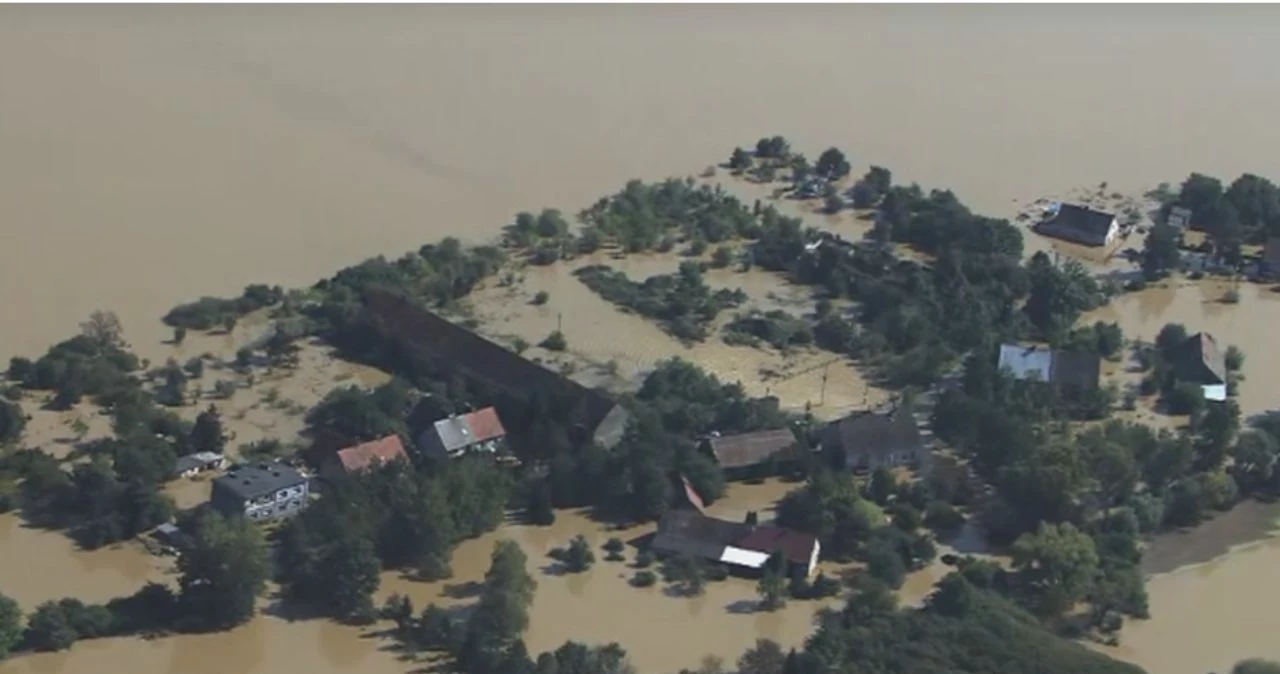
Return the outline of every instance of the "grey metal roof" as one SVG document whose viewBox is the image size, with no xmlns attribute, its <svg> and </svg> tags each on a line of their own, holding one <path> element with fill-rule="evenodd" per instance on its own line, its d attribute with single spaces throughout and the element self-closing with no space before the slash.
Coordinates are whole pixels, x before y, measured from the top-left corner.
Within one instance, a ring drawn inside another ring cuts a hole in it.
<svg viewBox="0 0 1280 674">
<path fill-rule="evenodd" d="M 295 469 L 283 463 L 265 463 L 239 467 L 212 481 L 215 489 L 224 490 L 242 500 L 252 500 L 271 494 L 281 489 L 304 483 L 308 480 Z"/>
<path fill-rule="evenodd" d="M 435 422 L 434 427 L 442 445 L 446 451 L 455 451 L 471 444 L 475 441 L 463 417 L 449 417 Z"/>
<path fill-rule="evenodd" d="M 1022 380 L 1035 378 L 1046 382 L 1050 381 L 1052 371 L 1053 353 L 1048 349 L 1015 345 L 1001 345 L 998 364 L 998 368 L 1010 370 L 1014 378 Z"/>
</svg>

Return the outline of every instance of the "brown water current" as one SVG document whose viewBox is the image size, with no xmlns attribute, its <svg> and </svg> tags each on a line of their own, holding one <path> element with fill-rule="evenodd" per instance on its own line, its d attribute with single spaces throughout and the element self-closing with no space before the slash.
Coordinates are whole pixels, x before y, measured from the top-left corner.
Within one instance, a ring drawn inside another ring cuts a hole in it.
<svg viewBox="0 0 1280 674">
<path fill-rule="evenodd" d="M 137 351 L 155 364 L 227 346 L 189 343 L 177 354 L 158 319 L 171 305 L 203 295 L 231 295 L 252 281 L 302 286 L 369 255 L 399 253 L 446 235 L 486 241 L 517 211 L 553 206 L 572 213 L 629 180 L 695 173 L 762 135 L 781 133 L 812 157 L 832 143 L 851 153 L 858 174 L 869 163 L 889 166 L 898 180 L 952 188 L 979 212 L 1011 217 L 1036 198 L 1104 180 L 1126 195 L 1190 173 L 1280 175 L 1276 55 L 1280 8 L 1272 6 L 921 6 L 14 6 L 0 7 L 0 204 L 0 303 L 10 313 L 0 333 L 0 357 L 37 354 L 99 307 L 117 310 Z M 529 648 L 548 649 L 566 638 L 621 641 L 645 673 L 694 665 L 709 650 L 731 659 L 760 635 L 795 645 L 808 632 L 813 605 L 795 602 L 778 614 L 733 613 L 755 594 L 749 583 L 717 583 L 695 602 L 626 587 L 620 566 L 602 562 L 587 575 L 540 577 Z M 402 672 L 411 668 L 359 630 L 267 615 L 232 633 L 156 640 L 107 640 L 0 664 L 0 674 Z M 1124 653 L 1159 674 L 1199 674 L 1249 655 L 1278 655 L 1269 636 L 1280 626 L 1262 607 L 1278 603 L 1277 548 L 1268 544 L 1225 557 L 1216 570 L 1166 574 L 1151 582 L 1153 620 L 1126 628 Z M 498 320 L 490 329 L 536 342 L 562 320 L 575 359 L 616 364 L 619 377 L 630 378 L 678 347 L 651 322 L 620 314 L 561 269 L 529 270 L 519 296 L 477 307 Z M 1245 286 L 1235 307 L 1216 303 L 1222 287 L 1203 285 L 1129 295 L 1096 314 L 1148 339 L 1169 319 L 1241 346 L 1248 357 L 1240 399 L 1247 414 L 1280 406 L 1267 337 L 1278 305 L 1265 288 Z M 78 553 L 61 534 L 27 529 L 10 515 L 0 519 L 0 589 L 28 606 L 67 594 L 98 601 L 165 577 L 164 567 L 134 546 Z M 775 392 L 793 407 L 813 399 L 821 373 L 768 382 L 760 370 L 800 369 L 803 359 L 725 346 L 714 338 L 683 353 L 754 393 Z M 229 401 L 238 441 L 295 435 L 301 421 L 267 402 L 260 386 Z M 61 415 L 35 413 L 27 441 L 62 456 L 73 415 L 82 415 L 90 437 L 107 432 L 106 420 L 87 409 Z M 279 381 L 279 397 L 309 404 L 340 381 L 377 383 L 377 377 L 316 364 L 294 381 Z M 602 541 L 599 526 L 567 513 L 551 529 L 506 528 L 540 568 L 544 551 L 580 531 Z M 852 368 L 831 366 L 824 413 L 838 413 L 877 396 Z M 744 288 L 758 306 L 786 305 L 789 292 L 764 273 L 711 272 L 710 283 Z M 462 545 L 454 564 L 459 583 L 483 573 L 494 535 Z M 442 590 L 388 578 L 383 590 L 402 589 L 424 602 Z M 639 258 L 622 266 L 636 278 L 663 271 Z M 1063 33 L 1088 33 L 1088 46 L 1063 50 Z M 204 484 L 174 487 L 183 503 L 198 500 Z M 546 308 L 523 304 L 539 288 L 553 296 Z M 923 596 L 928 582 L 914 577 L 904 594 Z M 851 232 L 858 224 L 834 218 L 830 226 Z"/>
<path fill-rule="evenodd" d="M 1278 10 L 1272 7 L 899 6 L 73 7 L 10 6 L 0 10 L 0 78 L 6 93 L 0 120 L 0 199 L 6 206 L 0 255 L 0 301 L 23 317 L 0 333 L 0 354 L 38 352 L 96 308 L 115 308 L 143 354 L 164 335 L 154 320 L 173 304 L 201 295 L 234 293 L 251 280 L 301 286 L 369 254 L 394 254 L 448 234 L 487 239 L 518 210 L 552 205 L 574 212 L 630 178 L 693 174 L 765 133 L 784 133 L 811 156 L 832 143 L 852 152 L 855 162 L 888 165 L 900 179 L 950 187 L 983 212 L 1011 215 L 1015 201 L 1105 180 L 1126 192 L 1190 172 L 1280 174 L 1270 146 L 1280 99 L 1269 94 Z M 1065 31 L 1088 31 L 1089 49 L 1044 49 Z"/>
</svg>

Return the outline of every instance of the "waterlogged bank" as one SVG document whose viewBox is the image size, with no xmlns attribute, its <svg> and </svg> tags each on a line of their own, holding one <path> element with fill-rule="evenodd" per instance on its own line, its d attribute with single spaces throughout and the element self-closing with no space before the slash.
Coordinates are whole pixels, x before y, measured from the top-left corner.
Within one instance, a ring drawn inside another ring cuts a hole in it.
<svg viewBox="0 0 1280 674">
<path fill-rule="evenodd" d="M 652 532 L 653 524 L 616 532 L 579 514 L 561 511 L 552 527 L 509 526 L 459 545 L 453 557 L 454 578 L 436 584 L 406 581 L 395 573 L 384 574 L 379 600 L 396 591 L 410 596 L 419 609 L 429 603 L 463 607 L 474 601 L 494 544 L 503 538 L 517 541 L 528 555 L 531 573 L 539 583 L 525 640 L 531 652 L 550 651 L 570 639 L 590 643 L 620 642 L 640 672 L 660 672 L 695 666 L 705 655 L 714 654 L 731 663 L 758 638 L 771 638 L 787 646 L 799 646 L 811 631 L 814 612 L 839 601 L 793 601 L 777 612 L 758 612 L 755 582 L 741 579 L 709 583 L 704 594 L 694 599 L 668 595 L 662 585 L 641 589 L 629 585 L 636 548 L 628 546 L 625 563 L 605 562 L 600 547 L 612 535 L 629 542 Z M 265 611 L 247 625 L 227 633 L 168 637 L 154 640 L 116 639 L 81 642 L 68 652 L 26 656 L 0 663 L 0 674 L 78 674 L 105 671 L 129 671 L 171 674 L 199 674 L 232 671 L 242 674 L 268 674 L 280 671 L 305 671 L 316 674 L 402 674 L 420 665 L 400 660 L 389 639 L 376 635 L 385 625 L 362 628 L 343 627 L 327 620 L 288 620 L 264 600 Z M 755 509 L 764 520 L 772 516 L 771 505 L 797 485 L 773 480 L 757 485 L 732 484 L 726 497 L 709 508 L 717 516 L 736 519 Z M 563 574 L 546 553 L 567 543 L 576 534 L 584 534 L 596 550 L 598 562 L 584 574 Z M 115 590 L 126 594 L 143 581 L 119 582 Z M 696 623 L 698 638 L 690 638 L 690 626 Z M 61 596 L 59 589 L 39 600 Z"/>
<path fill-rule="evenodd" d="M 1228 671 L 1235 662 L 1252 656 L 1280 660 L 1280 645 L 1274 637 L 1280 625 L 1274 608 L 1280 600 L 1280 537 L 1245 543 L 1241 542 L 1270 529 L 1280 512 L 1275 505 L 1245 504 L 1190 533 L 1163 535 L 1152 548 L 1171 543 L 1172 550 L 1147 552 L 1157 570 L 1166 568 L 1162 560 L 1188 561 L 1192 564 L 1153 576 L 1146 581 L 1152 619 L 1126 622 L 1119 647 L 1099 649 L 1112 656 L 1138 664 L 1154 674 L 1202 674 Z"/>
</svg>

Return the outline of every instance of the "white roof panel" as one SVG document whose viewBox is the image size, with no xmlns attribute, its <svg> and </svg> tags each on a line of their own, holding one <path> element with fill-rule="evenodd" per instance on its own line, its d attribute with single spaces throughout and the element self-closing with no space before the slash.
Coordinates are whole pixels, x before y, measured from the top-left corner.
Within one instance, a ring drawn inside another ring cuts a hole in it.
<svg viewBox="0 0 1280 674">
<path fill-rule="evenodd" d="M 731 546 L 727 546 L 721 554 L 719 561 L 726 563 L 753 568 L 759 568 L 763 566 L 770 556 L 765 553 L 738 548 Z"/>
</svg>

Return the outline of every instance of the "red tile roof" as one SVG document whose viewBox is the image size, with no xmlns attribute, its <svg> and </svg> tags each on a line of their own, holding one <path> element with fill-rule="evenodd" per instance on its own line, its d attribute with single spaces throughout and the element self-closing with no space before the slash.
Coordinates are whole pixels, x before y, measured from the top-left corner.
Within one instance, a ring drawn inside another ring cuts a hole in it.
<svg viewBox="0 0 1280 674">
<path fill-rule="evenodd" d="M 380 439 L 341 449 L 337 453 L 337 458 L 346 472 L 355 472 L 364 470 L 373 466 L 392 462 L 397 459 L 408 460 L 403 444 L 399 436 L 393 434 Z"/>
<path fill-rule="evenodd" d="M 489 407 L 466 414 L 462 417 L 471 432 L 473 442 L 481 442 L 506 436 L 505 430 L 494 408 Z"/>
<path fill-rule="evenodd" d="M 735 547 L 769 554 L 780 552 L 789 562 L 808 565 L 816 542 L 816 537 L 810 534 L 795 531 L 772 525 L 759 525 L 736 543 Z"/>
</svg>

